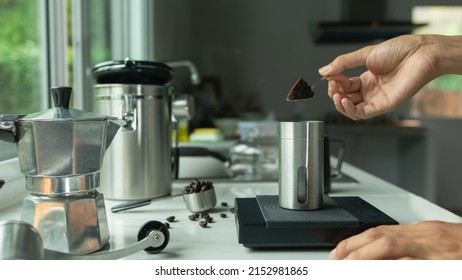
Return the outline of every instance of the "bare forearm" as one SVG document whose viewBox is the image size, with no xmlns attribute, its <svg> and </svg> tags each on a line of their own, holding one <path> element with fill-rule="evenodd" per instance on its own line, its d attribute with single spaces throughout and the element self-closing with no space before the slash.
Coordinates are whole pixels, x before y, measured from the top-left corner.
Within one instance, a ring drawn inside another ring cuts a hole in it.
<svg viewBox="0 0 462 280">
<path fill-rule="evenodd" d="M 462 74 L 462 36 L 454 36 L 432 35 L 422 35 L 423 41 L 427 46 L 430 52 L 431 51 L 437 65 L 438 76 L 449 74 Z"/>
</svg>

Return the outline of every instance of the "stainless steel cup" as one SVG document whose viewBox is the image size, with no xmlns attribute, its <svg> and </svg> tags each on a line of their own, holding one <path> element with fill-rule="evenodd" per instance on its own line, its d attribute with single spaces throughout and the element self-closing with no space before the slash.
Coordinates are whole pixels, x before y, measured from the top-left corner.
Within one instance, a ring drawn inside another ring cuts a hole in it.
<svg viewBox="0 0 462 280">
<path fill-rule="evenodd" d="M 312 210 L 320 208 L 323 204 L 324 182 L 324 123 L 321 121 L 305 121 L 303 122 L 280 122 L 280 129 L 279 158 L 279 206 L 283 208 L 294 210 Z"/>
</svg>

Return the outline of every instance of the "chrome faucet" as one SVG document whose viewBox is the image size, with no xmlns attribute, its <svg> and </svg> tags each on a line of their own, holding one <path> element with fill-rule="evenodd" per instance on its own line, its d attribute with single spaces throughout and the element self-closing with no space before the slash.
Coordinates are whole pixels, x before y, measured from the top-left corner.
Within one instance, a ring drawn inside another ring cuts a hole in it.
<svg viewBox="0 0 462 280">
<path fill-rule="evenodd" d="M 182 94 L 180 95 L 176 95 L 173 101 L 172 108 L 173 106 L 172 123 L 173 127 L 175 131 L 175 143 L 173 148 L 174 154 L 174 165 L 175 167 L 173 176 L 174 180 L 179 178 L 179 168 L 178 170 L 180 156 L 179 151 L 179 132 L 180 134 L 179 124 L 180 120 L 189 121 L 193 117 L 194 107 L 194 100 L 190 94 Z M 198 71 L 195 65 L 191 61 L 185 60 L 183 61 L 179 61 L 165 62 L 168 66 L 172 68 L 176 68 L 185 67 L 189 69 L 190 73 L 190 80 L 192 85 L 198 85 L 202 82 Z"/>
<path fill-rule="evenodd" d="M 186 61 L 180 61 L 166 62 L 166 63 L 169 67 L 174 68 L 184 67 L 188 68 L 191 74 L 190 78 L 193 85 L 198 85 L 201 83 L 201 79 L 198 71 L 195 65 L 190 61 L 184 60 Z"/>
</svg>

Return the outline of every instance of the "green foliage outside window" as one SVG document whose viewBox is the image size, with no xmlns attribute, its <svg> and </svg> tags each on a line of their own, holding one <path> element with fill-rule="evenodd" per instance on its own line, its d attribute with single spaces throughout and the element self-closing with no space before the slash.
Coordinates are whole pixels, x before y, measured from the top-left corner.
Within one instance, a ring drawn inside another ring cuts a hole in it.
<svg viewBox="0 0 462 280">
<path fill-rule="evenodd" d="M 0 109 L 0 113 L 12 113 L 25 114 L 37 111 L 41 106 L 40 46 L 38 12 L 37 1 L 23 0 L 0 0 Z"/>
</svg>

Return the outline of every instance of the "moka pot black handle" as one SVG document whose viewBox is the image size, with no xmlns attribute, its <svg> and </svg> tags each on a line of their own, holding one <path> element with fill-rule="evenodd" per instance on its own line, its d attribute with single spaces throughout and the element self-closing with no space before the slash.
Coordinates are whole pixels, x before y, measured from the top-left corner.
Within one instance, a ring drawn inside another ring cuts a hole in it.
<svg viewBox="0 0 462 280">
<path fill-rule="evenodd" d="M 18 141 L 17 132 L 16 134 L 17 128 L 17 122 L 20 118 L 22 116 L 11 114 L 0 114 L 0 140 L 5 142 L 14 143 Z"/>
</svg>

